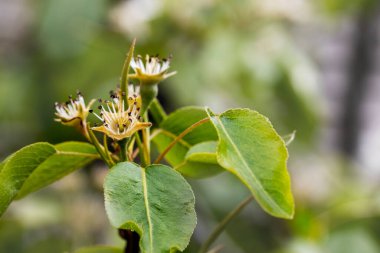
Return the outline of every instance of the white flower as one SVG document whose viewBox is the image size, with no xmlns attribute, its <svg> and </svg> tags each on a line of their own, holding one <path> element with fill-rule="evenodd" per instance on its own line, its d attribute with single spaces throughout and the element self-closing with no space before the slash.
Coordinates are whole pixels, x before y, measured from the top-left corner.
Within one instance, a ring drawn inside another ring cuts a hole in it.
<svg viewBox="0 0 380 253">
<path fill-rule="evenodd" d="M 165 79 L 171 76 L 176 74 L 176 71 L 167 73 L 170 66 L 170 59 L 164 59 L 160 60 L 157 56 L 153 57 L 153 56 L 146 55 L 145 66 L 141 57 L 140 55 L 131 60 L 130 65 L 135 72 L 134 74 L 129 75 L 129 78 L 136 79 L 140 80 L 140 83 L 144 85 L 144 84 L 149 85 L 156 84 Z"/>
<path fill-rule="evenodd" d="M 65 103 L 60 103 L 56 102 L 55 105 L 57 119 L 56 117 L 54 121 L 60 122 L 65 125 L 72 126 L 80 126 L 85 127 L 87 117 L 90 110 L 91 105 L 96 101 L 92 99 L 87 107 L 86 106 L 84 99 L 80 92 L 77 93 L 77 98 L 74 99 L 70 96 L 68 101 Z"/>
<path fill-rule="evenodd" d="M 151 122 L 141 122 L 140 109 L 141 111 L 141 97 L 138 92 L 138 90 L 134 90 L 132 84 L 128 88 L 128 106 L 125 110 L 125 102 L 122 95 L 120 90 L 111 94 L 111 101 L 104 101 L 104 105 L 99 106 L 100 111 L 99 115 L 95 113 L 93 114 L 100 119 L 104 123 L 100 126 L 92 127 L 93 130 L 103 132 L 111 138 L 115 140 L 121 140 L 127 138 L 131 136 L 136 132 L 140 130 L 151 126 Z"/>
</svg>

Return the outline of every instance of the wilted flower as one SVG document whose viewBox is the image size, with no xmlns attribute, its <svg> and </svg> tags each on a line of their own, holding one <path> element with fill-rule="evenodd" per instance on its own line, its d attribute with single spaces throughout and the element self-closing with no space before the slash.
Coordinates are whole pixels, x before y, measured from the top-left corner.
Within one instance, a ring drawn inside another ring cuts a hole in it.
<svg viewBox="0 0 380 253">
<path fill-rule="evenodd" d="M 140 109 L 141 111 L 141 97 L 139 94 L 139 92 L 134 90 L 132 84 L 128 88 L 128 107 L 125 111 L 125 102 L 122 95 L 120 89 L 116 92 L 112 92 L 111 97 L 111 101 L 104 101 L 104 105 L 100 105 L 98 108 L 100 109 L 100 114 L 93 113 L 104 123 L 100 126 L 92 127 L 93 130 L 103 132 L 111 138 L 115 140 L 121 140 L 127 138 L 131 136 L 136 132 L 140 130 L 151 126 L 151 123 L 147 122 L 141 122 Z"/>
<path fill-rule="evenodd" d="M 54 121 L 60 122 L 65 125 L 72 126 L 80 126 L 85 128 L 86 119 L 90 110 L 91 105 L 93 104 L 95 100 L 91 100 L 87 107 L 86 106 L 84 99 L 79 91 L 76 98 L 69 97 L 69 101 L 65 103 L 60 103 L 56 102 L 55 105 L 57 119 L 56 117 Z"/>
<path fill-rule="evenodd" d="M 176 71 L 167 73 L 170 66 L 170 58 L 166 59 L 165 58 L 161 60 L 156 56 L 152 56 L 146 55 L 146 59 L 145 66 L 140 55 L 131 60 L 130 65 L 135 72 L 134 74 L 130 74 L 128 78 L 138 79 L 142 85 L 151 85 L 156 84 L 165 79 L 171 76 L 176 74 Z"/>
</svg>

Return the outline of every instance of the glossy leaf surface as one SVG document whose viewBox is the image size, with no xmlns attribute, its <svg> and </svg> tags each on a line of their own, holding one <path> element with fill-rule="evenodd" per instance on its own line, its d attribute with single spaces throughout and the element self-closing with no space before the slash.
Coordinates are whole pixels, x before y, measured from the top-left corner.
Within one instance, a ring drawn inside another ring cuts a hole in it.
<svg viewBox="0 0 380 253">
<path fill-rule="evenodd" d="M 257 112 L 247 109 L 233 109 L 225 112 L 218 116 L 209 111 L 210 117 L 217 130 L 219 137 L 219 144 L 217 150 L 217 159 L 220 165 L 234 174 L 248 187 L 257 201 L 265 211 L 274 216 L 284 218 L 292 218 L 294 211 L 294 204 L 290 186 L 290 180 L 286 165 L 288 156 L 288 153 L 284 142 L 274 129 L 268 119 Z"/>
<path fill-rule="evenodd" d="M 170 114 L 160 125 L 160 130 L 157 131 L 153 141 L 157 147 L 159 152 L 164 151 L 167 146 L 181 133 L 196 122 L 208 117 L 204 108 L 196 107 L 184 107 Z M 187 152 L 191 146 L 203 142 L 217 140 L 217 134 L 214 127 L 212 126 L 211 122 L 208 122 L 196 128 L 184 137 L 181 141 L 177 143 L 165 157 L 166 160 L 173 166 L 178 165 L 184 161 Z"/>
<path fill-rule="evenodd" d="M 217 142 L 213 141 L 205 142 L 197 144 L 191 147 L 187 153 L 185 157 L 185 161 L 176 167 L 174 168 L 178 171 L 183 175 L 188 177 L 197 178 L 202 178 L 209 177 L 215 175 L 224 171 L 224 169 L 218 163 L 216 154 Z"/>
<path fill-rule="evenodd" d="M 48 143 L 38 143 L 32 144 L 21 149 L 10 156 L 0 165 L 0 198 L 0 215 L 2 215 L 9 205 L 15 199 L 20 198 L 49 184 L 59 179 L 73 171 L 84 166 L 96 158 L 97 156 L 93 147 L 89 144 L 77 142 L 69 142 L 54 146 Z"/>
<path fill-rule="evenodd" d="M 134 230 L 140 234 L 140 248 L 143 253 L 152 253 L 171 252 L 176 249 L 181 251 L 185 249 L 190 239 L 196 224 L 196 217 L 194 207 L 194 195 L 189 185 L 183 177 L 177 172 L 171 168 L 163 165 L 152 165 L 145 168 L 140 167 L 136 164 L 128 162 L 123 162 L 114 166 L 106 177 L 104 186 L 105 192 L 105 203 L 107 213 L 112 225 L 118 228 Z"/>
<path fill-rule="evenodd" d="M 40 189 L 60 179 L 76 170 L 84 167 L 98 157 L 96 149 L 91 145 L 87 143 L 77 142 L 65 142 L 55 146 L 56 153 L 42 163 L 30 174 L 17 195 L 17 199 L 21 198 L 30 193 Z"/>
</svg>

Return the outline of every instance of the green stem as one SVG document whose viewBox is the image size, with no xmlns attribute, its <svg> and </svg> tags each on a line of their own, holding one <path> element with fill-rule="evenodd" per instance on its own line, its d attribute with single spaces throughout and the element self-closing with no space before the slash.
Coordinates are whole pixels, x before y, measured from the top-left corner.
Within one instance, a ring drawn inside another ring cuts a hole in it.
<svg viewBox="0 0 380 253">
<path fill-rule="evenodd" d="M 142 105 L 140 113 L 140 115 L 144 115 L 147 112 L 153 101 L 156 97 L 158 93 L 158 84 L 148 85 L 141 83 L 140 84 L 140 92 L 142 100 Z"/>
<path fill-rule="evenodd" d="M 120 149 L 120 157 L 121 161 L 126 161 L 127 159 L 127 146 L 128 140 L 126 139 L 124 139 L 118 142 Z"/>
<path fill-rule="evenodd" d="M 150 160 L 150 128 L 146 128 L 142 130 L 143 143 L 144 149 L 145 160 L 147 165 L 149 165 L 151 161 Z M 148 116 L 147 112 L 143 117 L 144 117 L 144 122 L 149 122 Z"/>
<path fill-rule="evenodd" d="M 253 200 L 253 199 L 252 195 L 243 201 L 232 211 L 223 219 L 213 231 L 202 246 L 200 250 L 199 249 L 199 253 L 206 253 L 208 249 L 212 244 L 224 230 L 225 228 L 232 219 L 237 216 L 240 212 L 247 204 Z"/>
<path fill-rule="evenodd" d="M 205 118 L 195 123 L 186 129 L 173 140 L 161 154 L 157 158 L 153 163 L 156 164 L 158 164 L 173 147 L 178 142 L 186 135 L 192 131 L 192 130 L 201 125 L 208 122 L 211 119 L 207 118 Z"/>
<path fill-rule="evenodd" d="M 110 161 L 110 163 L 113 167 L 115 164 L 115 163 L 112 158 L 109 151 L 108 146 L 107 140 L 107 136 L 108 135 L 104 134 L 103 141 L 103 143 L 105 154 L 107 157 L 108 161 Z"/>
<path fill-rule="evenodd" d="M 99 142 L 92 130 L 91 130 L 89 126 L 87 126 L 87 130 L 89 134 L 90 140 L 91 138 L 91 143 L 93 144 L 100 155 L 104 161 L 108 166 L 110 169 L 113 166 L 111 161 L 109 160 L 107 155 L 105 153 L 104 148 Z"/>
<path fill-rule="evenodd" d="M 167 115 L 165 111 L 160 103 L 156 97 L 152 102 L 149 109 L 155 123 L 158 125 L 167 117 Z"/>
<path fill-rule="evenodd" d="M 141 141 L 141 139 L 138 133 L 135 133 L 136 141 L 137 145 L 139 149 L 139 153 L 141 162 L 141 164 L 143 167 L 147 166 L 147 162 L 145 160 L 144 153 L 144 149 L 143 145 Z"/>
</svg>

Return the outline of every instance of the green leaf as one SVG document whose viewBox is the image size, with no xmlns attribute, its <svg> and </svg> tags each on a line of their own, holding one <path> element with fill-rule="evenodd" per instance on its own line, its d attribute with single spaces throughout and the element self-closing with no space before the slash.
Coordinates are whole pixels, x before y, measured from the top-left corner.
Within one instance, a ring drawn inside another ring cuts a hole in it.
<svg viewBox="0 0 380 253">
<path fill-rule="evenodd" d="M 73 171 L 86 165 L 98 156 L 91 144 L 76 142 L 68 142 L 54 146 L 48 143 L 38 143 L 32 144 L 21 149 L 10 156 L 0 165 L 0 189 L 0 217 L 14 199 L 18 199 L 51 183 L 59 179 Z"/>
<path fill-rule="evenodd" d="M 216 154 L 217 142 L 213 141 L 205 142 L 197 144 L 190 148 L 185 157 L 185 161 L 181 164 L 174 168 L 183 175 L 188 177 L 199 178 L 203 178 L 215 175 L 224 171 L 224 169 L 218 164 Z"/>
<path fill-rule="evenodd" d="M 98 157 L 97 152 L 93 145 L 87 143 L 77 142 L 65 142 L 55 146 L 56 153 L 47 159 L 42 163 L 29 175 L 28 180 L 26 180 L 15 199 L 19 199 L 30 193 L 38 190 L 48 185 L 79 169 L 84 167 Z"/>
<path fill-rule="evenodd" d="M 32 172 L 40 164 L 47 159 L 56 152 L 53 146 L 47 143 L 36 143 L 25 147 L 13 154 L 4 165 L 3 169 L 1 170 L 0 177 L 0 216 L 2 215 L 11 202 L 16 196 L 19 190 Z"/>
<path fill-rule="evenodd" d="M 152 165 L 145 168 L 141 168 L 136 164 L 128 162 L 123 162 L 114 166 L 106 177 L 104 186 L 106 210 L 111 223 L 114 227 L 133 230 L 140 234 L 140 246 L 142 253 L 155 253 L 172 252 L 172 250 L 184 250 L 188 244 L 196 224 L 196 216 L 194 208 L 194 196 L 190 186 L 182 176 L 177 172 L 169 167 L 162 165 Z"/>
<path fill-rule="evenodd" d="M 153 141 L 157 147 L 159 152 L 163 152 L 168 145 L 181 133 L 196 122 L 208 117 L 204 108 L 198 107 L 184 107 L 170 114 L 160 125 L 160 129 L 155 134 Z M 165 157 L 166 160 L 173 166 L 178 165 L 184 161 L 186 154 L 190 147 L 196 144 L 208 141 L 215 141 L 218 139 L 216 131 L 211 122 L 208 122 L 196 128 L 184 137 L 181 141 L 177 143 Z"/>
<path fill-rule="evenodd" d="M 217 150 L 217 159 L 219 164 L 238 177 L 250 190 L 257 201 L 265 211 L 274 216 L 282 218 L 292 218 L 294 213 L 294 204 L 290 186 L 290 180 L 286 165 L 288 153 L 284 142 L 274 129 L 268 119 L 257 112 L 247 109 L 233 109 L 225 112 L 218 116 L 209 111 L 210 118 L 215 126 L 219 136 L 219 144 Z"/>
<path fill-rule="evenodd" d="M 75 251 L 75 253 L 123 253 L 123 250 L 121 249 L 109 246 L 92 246 L 94 247 L 89 247 L 78 249 L 80 250 Z"/>
</svg>

